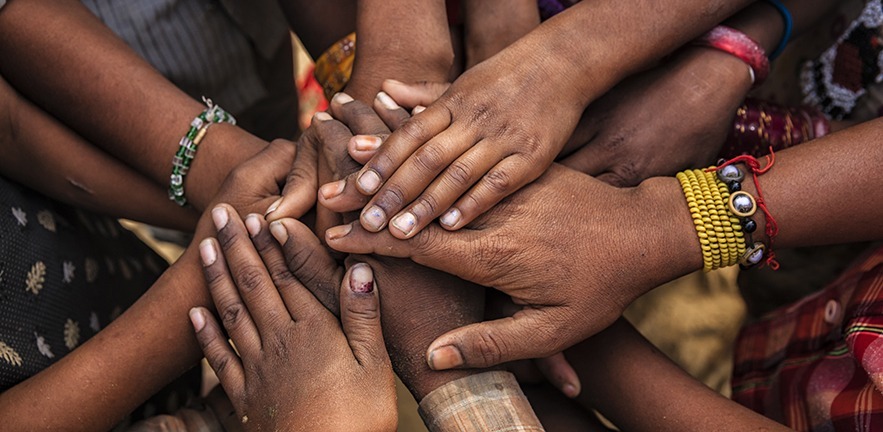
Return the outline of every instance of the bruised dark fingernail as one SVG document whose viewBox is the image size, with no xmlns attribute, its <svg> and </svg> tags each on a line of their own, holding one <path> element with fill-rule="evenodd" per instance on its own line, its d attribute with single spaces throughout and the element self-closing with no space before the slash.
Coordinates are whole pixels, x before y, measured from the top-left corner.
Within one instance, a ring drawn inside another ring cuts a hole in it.
<svg viewBox="0 0 883 432">
<path fill-rule="evenodd" d="M 359 176 L 357 181 L 364 194 L 375 194 L 380 187 L 382 180 L 379 174 L 373 170 L 367 170 Z"/>
<path fill-rule="evenodd" d="M 196 333 L 200 332 L 204 328 L 205 324 L 205 318 L 202 312 L 197 308 L 191 308 L 189 312 L 189 318 Z"/>
<path fill-rule="evenodd" d="M 220 230 L 224 228 L 228 222 L 229 218 L 229 214 L 226 208 L 220 206 L 216 207 L 212 210 L 212 217 L 216 230 Z"/>
<path fill-rule="evenodd" d="M 412 115 L 416 115 L 424 111 L 425 111 L 426 107 L 421 105 L 417 105 L 419 106 L 415 106 L 412 111 Z"/>
<path fill-rule="evenodd" d="M 457 225 L 461 221 L 462 216 L 461 212 L 456 208 L 452 208 L 440 218 L 440 223 L 445 226 L 451 228 Z"/>
<path fill-rule="evenodd" d="M 373 272 L 370 266 L 366 264 L 358 264 L 352 267 L 350 275 L 350 289 L 356 293 L 371 293 L 374 289 L 374 285 Z"/>
<path fill-rule="evenodd" d="M 288 240 L 289 236 L 288 232 L 286 228 L 281 221 L 275 221 L 270 224 L 269 229 L 272 235 L 280 245 L 284 245 Z"/>
<path fill-rule="evenodd" d="M 322 111 L 318 111 L 320 112 L 315 113 L 313 117 L 313 118 L 316 121 L 322 122 L 326 121 L 334 119 L 331 115 L 326 112 Z"/>
<path fill-rule="evenodd" d="M 326 238 L 329 240 L 333 240 L 338 239 L 347 235 L 351 232 L 352 228 L 352 224 L 348 224 L 346 225 L 342 225 L 333 227 L 326 230 Z"/>
<path fill-rule="evenodd" d="M 386 216 L 385 211 L 378 206 L 372 206 L 362 213 L 361 219 L 365 227 L 375 232 L 381 230 L 385 226 L 386 220 Z"/>
<path fill-rule="evenodd" d="M 342 92 L 339 92 L 333 96 L 332 101 L 338 104 L 343 105 L 353 101 L 353 98 L 347 94 Z"/>
<path fill-rule="evenodd" d="M 257 236 L 260 232 L 261 228 L 260 217 L 256 214 L 249 214 L 246 218 L 245 225 L 251 237 Z"/>
<path fill-rule="evenodd" d="M 326 184 L 320 187 L 319 191 L 325 200 L 329 200 L 334 198 L 340 195 L 344 190 L 346 184 L 346 180 L 341 180 Z"/>
<path fill-rule="evenodd" d="M 273 202 L 268 208 L 264 214 L 265 217 L 279 208 L 284 198 L 285 197 L 282 197 Z"/>
<path fill-rule="evenodd" d="M 379 148 L 382 143 L 382 141 L 380 137 L 368 135 L 357 135 L 352 138 L 354 144 L 354 148 L 359 151 L 373 151 Z"/>
<path fill-rule="evenodd" d="M 463 365 L 464 361 L 460 350 L 454 346 L 448 345 L 449 346 L 444 346 L 431 351 L 428 357 L 428 364 L 431 369 L 436 370 L 444 370 L 454 368 Z"/>
<path fill-rule="evenodd" d="M 410 235 L 416 226 L 417 220 L 415 216 L 410 212 L 406 212 L 399 215 L 392 219 L 391 224 L 399 230 L 406 236 Z"/>
<path fill-rule="evenodd" d="M 386 92 L 380 91 L 376 96 L 376 100 L 385 108 L 388 110 L 395 110 L 401 108 Z"/>
<path fill-rule="evenodd" d="M 199 246 L 199 249 L 201 260 L 204 266 L 210 266 L 216 261 L 217 257 L 217 250 L 213 239 L 207 238 L 202 241 Z"/>
</svg>

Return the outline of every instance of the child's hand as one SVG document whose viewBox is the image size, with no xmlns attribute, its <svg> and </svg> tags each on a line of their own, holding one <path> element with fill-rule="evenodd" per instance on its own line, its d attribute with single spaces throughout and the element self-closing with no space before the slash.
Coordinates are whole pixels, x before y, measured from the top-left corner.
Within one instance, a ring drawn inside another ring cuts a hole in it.
<svg viewBox="0 0 883 432">
<path fill-rule="evenodd" d="M 364 195 L 374 195 L 361 214 L 361 223 L 368 231 L 377 232 L 390 223 L 393 235 L 399 238 L 410 238 L 440 215 L 442 227 L 453 230 L 460 228 L 513 192 L 540 176 L 556 157 L 579 119 L 583 109 L 578 96 L 568 94 L 568 75 L 551 70 L 534 52 L 532 56 L 510 48 L 467 72 L 453 84 L 438 100 L 394 132 L 357 176 L 357 187 Z"/>
<path fill-rule="evenodd" d="M 261 217 L 252 213 L 243 222 L 232 207 L 220 205 L 211 212 L 218 231 L 218 239 L 208 238 L 199 245 L 207 282 L 224 327 L 237 348 L 235 352 L 214 317 L 205 308 L 194 308 L 190 314 L 199 344 L 247 430 L 316 430 L 318 424 L 325 430 L 395 430 L 397 421 L 395 387 L 389 358 L 384 345 L 380 322 L 380 306 L 371 268 L 366 263 L 352 266 L 340 283 L 340 323 L 288 269 L 306 264 L 311 254 L 290 255 L 287 247 L 284 253 Z"/>
</svg>

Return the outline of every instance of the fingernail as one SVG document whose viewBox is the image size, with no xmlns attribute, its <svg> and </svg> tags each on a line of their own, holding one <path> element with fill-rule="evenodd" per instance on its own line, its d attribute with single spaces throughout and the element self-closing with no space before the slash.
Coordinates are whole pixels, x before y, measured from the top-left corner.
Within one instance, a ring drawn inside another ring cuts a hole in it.
<svg viewBox="0 0 883 432">
<path fill-rule="evenodd" d="M 346 180 L 341 180 L 326 184 L 320 187 L 320 192 L 325 200 L 329 200 L 338 196 L 342 193 L 345 187 Z"/>
<path fill-rule="evenodd" d="M 333 119 L 331 115 L 326 112 L 322 111 L 321 111 L 314 114 L 313 119 L 321 122 L 331 120 Z"/>
<path fill-rule="evenodd" d="M 228 222 L 229 218 L 229 215 L 225 207 L 217 207 L 212 210 L 212 218 L 217 230 L 220 230 L 224 228 Z"/>
<path fill-rule="evenodd" d="M 196 333 L 200 332 L 204 328 L 205 324 L 205 318 L 200 310 L 196 308 L 191 308 L 189 311 L 189 316 L 192 324 Z"/>
<path fill-rule="evenodd" d="M 259 218 L 261 218 L 256 214 L 249 214 L 246 218 L 245 225 L 251 237 L 254 237 L 260 233 L 261 225 Z"/>
<path fill-rule="evenodd" d="M 461 212 L 456 208 L 452 208 L 443 215 L 440 219 L 441 224 L 449 227 L 453 227 L 457 225 L 460 221 L 462 217 Z"/>
<path fill-rule="evenodd" d="M 366 264 L 357 264 L 352 269 L 350 275 L 350 287 L 353 292 L 358 293 L 370 293 L 374 290 L 373 270 Z"/>
<path fill-rule="evenodd" d="M 382 141 L 379 137 L 367 135 L 357 135 L 352 138 L 354 145 L 355 149 L 359 151 L 371 151 L 375 150 L 381 146 Z"/>
<path fill-rule="evenodd" d="M 419 106 L 415 106 L 412 111 L 412 115 L 416 115 L 424 111 L 425 111 L 426 107 L 421 105 L 417 105 Z"/>
<path fill-rule="evenodd" d="M 373 229 L 374 231 L 378 231 L 382 229 L 386 223 L 386 215 L 384 211 L 379 207 L 375 205 L 371 207 L 361 214 L 361 218 L 365 225 L 369 228 Z"/>
<path fill-rule="evenodd" d="M 431 352 L 428 358 L 428 364 L 431 369 L 436 370 L 444 370 L 460 366 L 464 363 L 461 352 L 455 347 L 450 345 L 437 348 Z"/>
<path fill-rule="evenodd" d="M 382 106 L 388 110 L 395 110 L 401 108 L 386 92 L 381 91 L 376 95 L 376 99 Z"/>
<path fill-rule="evenodd" d="M 391 222 L 393 226 L 394 226 L 407 236 L 412 232 L 417 222 L 416 218 L 411 212 L 407 212 L 399 215 L 394 218 Z"/>
<path fill-rule="evenodd" d="M 279 198 L 270 205 L 267 210 L 264 214 L 264 216 L 266 216 L 273 212 L 279 207 L 282 202 L 284 198 Z"/>
<path fill-rule="evenodd" d="M 353 101 L 353 98 L 347 94 L 342 92 L 339 92 L 333 96 L 332 101 L 337 103 L 338 104 L 342 105 Z"/>
<path fill-rule="evenodd" d="M 207 238 L 200 243 L 199 248 L 200 256 L 204 266 L 209 266 L 213 264 L 217 258 L 217 251 L 215 247 L 214 242 L 211 238 Z"/>
<path fill-rule="evenodd" d="M 570 398 L 574 398 L 578 396 L 579 394 L 579 390 L 572 384 L 568 384 L 563 385 L 562 391 L 566 396 Z"/>
<path fill-rule="evenodd" d="M 347 235 L 351 232 L 352 228 L 352 224 L 342 225 L 333 227 L 326 230 L 326 238 L 330 240 L 338 239 Z"/>
<path fill-rule="evenodd" d="M 287 230 L 281 221 L 276 221 L 269 224 L 269 229 L 272 235 L 280 245 L 284 245 L 288 241 L 289 235 Z"/>
<path fill-rule="evenodd" d="M 376 171 L 369 169 L 360 175 L 358 179 L 358 183 L 363 192 L 367 194 L 374 194 L 380 187 L 381 183 L 381 179 L 379 175 Z"/>
</svg>

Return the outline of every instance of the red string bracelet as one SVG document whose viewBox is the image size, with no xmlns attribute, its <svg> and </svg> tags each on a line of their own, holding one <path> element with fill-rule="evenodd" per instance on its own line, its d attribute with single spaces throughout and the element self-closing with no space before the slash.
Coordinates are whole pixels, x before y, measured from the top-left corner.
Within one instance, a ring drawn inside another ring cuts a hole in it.
<svg viewBox="0 0 883 432">
<path fill-rule="evenodd" d="M 758 176 L 763 175 L 771 169 L 775 161 L 775 154 L 770 146 L 770 154 L 765 156 L 768 163 L 762 169 L 760 162 L 754 157 L 750 155 L 743 155 L 735 157 L 725 162 L 714 168 L 709 168 L 706 172 L 712 172 L 717 171 L 726 166 L 738 163 L 744 163 L 752 173 L 753 180 L 757 191 L 756 203 L 763 213 L 766 221 L 765 228 L 765 233 L 769 239 L 769 243 L 765 263 L 773 270 L 777 270 L 780 266 L 778 262 L 775 258 L 775 254 L 772 248 L 775 236 L 778 234 L 778 227 L 777 223 L 769 211 L 765 202 L 759 181 Z"/>
</svg>

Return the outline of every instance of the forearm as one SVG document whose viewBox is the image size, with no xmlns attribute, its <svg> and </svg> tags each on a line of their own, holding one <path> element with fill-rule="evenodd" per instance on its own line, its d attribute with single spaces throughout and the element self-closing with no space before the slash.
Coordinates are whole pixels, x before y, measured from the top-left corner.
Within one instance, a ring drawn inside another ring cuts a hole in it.
<svg viewBox="0 0 883 432">
<path fill-rule="evenodd" d="M 786 428 L 725 398 L 688 375 L 648 342 L 623 318 L 609 328 L 588 340 L 566 351 L 570 363 L 578 366 L 577 371 L 584 388 L 578 399 L 586 408 L 598 410 L 623 430 L 681 431 L 686 430 L 787 430 Z"/>
<path fill-rule="evenodd" d="M 406 82 L 415 82 L 419 81 L 440 82 L 446 81 L 453 62 L 453 53 L 446 16 L 445 2 L 441 0 L 408 1 L 404 0 L 358 0 L 356 31 L 358 36 L 356 49 L 357 55 L 351 80 L 346 89 L 347 93 L 357 99 L 370 102 L 379 90 L 384 79 L 395 79 Z"/>
<path fill-rule="evenodd" d="M 9 129 L 17 131 L 6 139 L 0 139 L 0 144 L 4 157 L 0 159 L 0 173 L 5 177 L 26 185 L 47 196 L 74 206 L 109 215 L 182 230 L 193 230 L 198 216 L 193 210 L 181 208 L 168 200 L 166 192 L 134 170 L 88 143 L 41 110 L 17 95 L 4 83 L 0 82 L 2 96 L 12 103 Z"/>
<path fill-rule="evenodd" d="M 464 9 L 465 45 L 467 68 L 484 60 L 494 55 L 537 27 L 540 23 L 539 9 L 535 0 L 500 0 L 496 1 L 482 0 L 466 0 L 463 5 Z"/>
<path fill-rule="evenodd" d="M 52 366 L 14 387 L 0 394 L 0 414 L 4 419 L 4 428 L 11 430 L 55 430 L 80 431 L 108 430 L 145 400 L 196 363 L 202 355 L 196 343 L 187 316 L 190 306 L 209 304 L 201 270 L 194 252 L 189 251 L 155 283 L 153 287 L 127 311 L 94 337 Z"/>
<path fill-rule="evenodd" d="M 579 3 L 540 25 L 537 29 L 514 44 L 521 51 L 542 53 L 544 63 L 554 65 L 559 70 L 571 72 L 557 75 L 561 80 L 568 80 L 575 91 L 574 105 L 583 107 L 604 93 L 619 81 L 702 34 L 751 2 L 750 0 L 737 0 L 709 2 L 697 0 L 665 2 L 634 0 L 601 0 Z"/>
<path fill-rule="evenodd" d="M 88 140 L 142 173 L 161 187 L 167 186 L 172 168 L 172 158 L 190 123 L 204 107 L 174 86 L 131 50 L 77 0 L 35 0 L 24 2 L 11 2 L 0 11 L 0 55 L 17 61 L 0 63 L 0 73 L 24 96 L 60 120 Z M 259 151 L 266 143 L 239 129 L 226 125 L 216 125 L 209 132 L 187 178 L 186 187 L 188 198 L 199 208 L 207 204 L 230 169 Z"/>
</svg>

